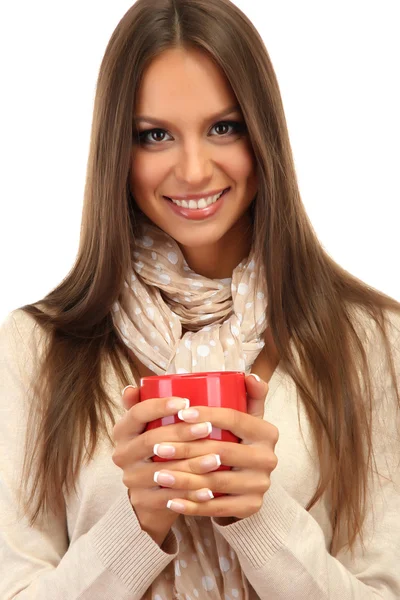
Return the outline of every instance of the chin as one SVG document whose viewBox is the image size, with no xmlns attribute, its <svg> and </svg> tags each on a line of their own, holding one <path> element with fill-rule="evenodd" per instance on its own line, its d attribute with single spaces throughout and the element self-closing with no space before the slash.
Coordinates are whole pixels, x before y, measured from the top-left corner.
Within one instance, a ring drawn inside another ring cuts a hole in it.
<svg viewBox="0 0 400 600">
<path fill-rule="evenodd" d="M 194 231 L 183 231 L 183 227 L 178 230 L 174 230 L 167 228 L 158 226 L 169 235 L 181 246 L 188 248 L 198 248 L 211 247 L 213 246 L 223 239 L 227 232 L 226 230 L 216 230 L 208 232 Z"/>
</svg>

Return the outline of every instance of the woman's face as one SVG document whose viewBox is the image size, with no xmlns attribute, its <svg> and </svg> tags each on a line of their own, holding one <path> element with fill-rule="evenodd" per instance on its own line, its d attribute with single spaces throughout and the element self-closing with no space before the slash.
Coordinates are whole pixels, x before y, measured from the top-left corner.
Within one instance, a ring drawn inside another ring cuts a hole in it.
<svg viewBox="0 0 400 600">
<path fill-rule="evenodd" d="M 139 137 L 133 140 L 130 182 L 131 192 L 139 208 L 151 221 L 177 241 L 182 248 L 201 250 L 228 240 L 230 231 L 239 234 L 242 229 L 247 231 L 249 221 L 248 210 L 257 190 L 254 158 L 242 115 L 235 96 L 223 73 L 204 52 L 195 50 L 173 49 L 164 52 L 150 64 L 144 76 L 138 95 L 134 118 L 134 127 Z M 171 200 L 183 195 L 189 197 L 180 206 Z M 219 200 L 214 196 L 229 188 Z M 190 202 L 193 195 L 198 197 Z"/>
</svg>

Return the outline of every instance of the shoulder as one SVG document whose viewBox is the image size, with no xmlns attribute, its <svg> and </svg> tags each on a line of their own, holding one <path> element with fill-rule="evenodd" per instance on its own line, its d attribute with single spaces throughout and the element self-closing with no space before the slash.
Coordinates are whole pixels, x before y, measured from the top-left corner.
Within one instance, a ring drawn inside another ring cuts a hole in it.
<svg viewBox="0 0 400 600">
<path fill-rule="evenodd" d="M 0 326 L 0 344 L 2 361 L 10 363 L 24 365 L 35 363 L 39 360 L 45 346 L 48 336 L 42 327 L 36 322 L 35 318 L 22 309 L 18 308 L 7 315 Z"/>
<path fill-rule="evenodd" d="M 372 400 L 371 409 L 372 426 L 375 447 L 387 461 L 398 454 L 398 446 L 400 439 L 400 388 L 398 383 L 400 379 L 400 316 L 399 311 L 386 309 L 384 313 L 384 321 L 382 327 L 377 324 L 374 318 L 364 312 L 359 313 L 358 325 L 361 329 L 360 339 L 363 343 L 367 358 L 371 385 Z M 387 465 L 383 464 L 379 467 L 384 471 Z"/>
<path fill-rule="evenodd" d="M 14 338 L 15 337 L 19 338 L 23 341 L 27 341 L 34 337 L 38 340 L 44 336 L 44 330 L 37 322 L 35 318 L 22 309 L 18 308 L 9 313 L 0 325 L 2 336 Z"/>
<path fill-rule="evenodd" d="M 375 318 L 364 309 L 359 307 L 352 307 L 350 311 L 352 319 L 352 323 L 363 346 L 367 356 L 372 371 L 376 371 L 380 369 L 387 360 L 387 348 L 389 348 L 395 362 L 400 363 L 400 310 L 388 309 L 384 310 L 382 325 L 377 322 Z"/>
</svg>

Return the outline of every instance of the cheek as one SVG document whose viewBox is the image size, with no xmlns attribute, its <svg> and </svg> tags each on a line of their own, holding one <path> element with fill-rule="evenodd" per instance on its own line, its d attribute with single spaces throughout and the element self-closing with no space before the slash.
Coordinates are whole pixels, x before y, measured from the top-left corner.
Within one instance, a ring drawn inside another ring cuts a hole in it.
<svg viewBox="0 0 400 600">
<path fill-rule="evenodd" d="M 225 170 L 234 182 L 235 180 L 240 186 L 240 183 L 246 183 L 247 180 L 255 175 L 255 162 L 253 154 L 247 143 L 243 143 L 232 147 L 231 152 L 228 153 L 225 158 Z"/>
<path fill-rule="evenodd" d="M 156 156 L 149 153 L 139 151 L 132 155 L 130 181 L 133 194 L 151 194 L 160 186 L 165 176 L 167 171 L 165 163 L 160 156 Z"/>
</svg>

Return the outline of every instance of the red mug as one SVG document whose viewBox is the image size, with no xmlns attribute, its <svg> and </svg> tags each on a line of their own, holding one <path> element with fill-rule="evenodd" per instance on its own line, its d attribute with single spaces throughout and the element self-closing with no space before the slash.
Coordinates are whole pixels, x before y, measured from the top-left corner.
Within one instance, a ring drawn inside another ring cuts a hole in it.
<svg viewBox="0 0 400 600">
<path fill-rule="evenodd" d="M 188 398 L 191 406 L 208 406 L 230 408 L 243 412 L 247 412 L 247 398 L 245 384 L 245 376 L 243 372 L 233 371 L 225 371 L 223 372 L 206 372 L 143 377 L 140 382 L 140 401 L 155 398 L 163 398 L 172 396 Z M 213 427 L 211 433 L 205 439 L 232 442 L 239 442 L 239 438 L 229 431 Z M 183 422 L 176 415 L 161 418 L 148 423 L 146 430 L 154 429 L 166 425 Z M 159 462 L 166 462 L 172 460 L 154 456 L 151 460 Z M 216 470 L 231 470 L 230 466 L 222 465 Z"/>
</svg>

